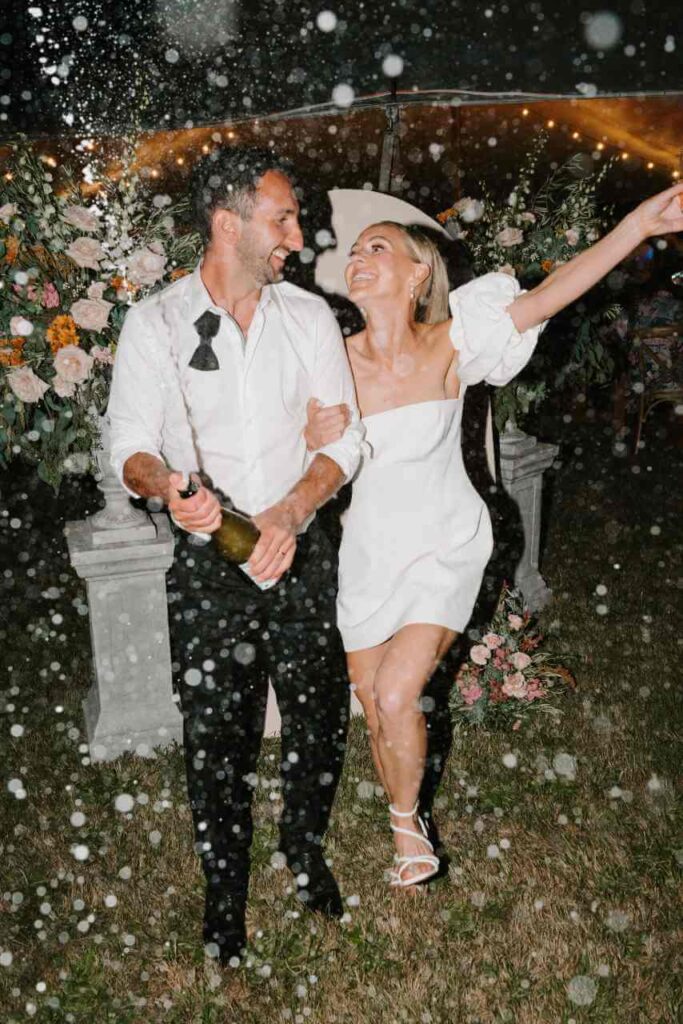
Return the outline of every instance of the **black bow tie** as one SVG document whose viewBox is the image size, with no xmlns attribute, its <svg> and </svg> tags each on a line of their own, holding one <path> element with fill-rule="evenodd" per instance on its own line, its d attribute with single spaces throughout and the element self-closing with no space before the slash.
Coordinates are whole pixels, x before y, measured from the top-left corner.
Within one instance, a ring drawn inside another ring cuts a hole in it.
<svg viewBox="0 0 683 1024">
<path fill-rule="evenodd" d="M 206 371 L 219 370 L 219 363 L 217 357 L 212 347 L 212 338 L 218 333 L 220 322 L 219 315 L 207 310 L 193 323 L 200 337 L 200 342 L 188 365 L 197 370 Z"/>
</svg>

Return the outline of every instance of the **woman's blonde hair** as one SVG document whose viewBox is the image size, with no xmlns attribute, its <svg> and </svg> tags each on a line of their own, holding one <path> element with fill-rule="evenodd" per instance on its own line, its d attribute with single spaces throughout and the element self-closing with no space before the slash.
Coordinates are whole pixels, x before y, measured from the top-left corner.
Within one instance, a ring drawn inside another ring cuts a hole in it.
<svg viewBox="0 0 683 1024">
<path fill-rule="evenodd" d="M 448 276 L 445 263 L 436 245 L 426 232 L 416 225 L 406 225 L 393 221 L 383 221 L 379 223 L 396 228 L 400 231 L 404 239 L 408 253 L 413 262 L 426 264 L 431 272 L 416 290 L 415 321 L 431 324 L 447 320 L 449 316 L 448 296 L 449 290 Z"/>
</svg>

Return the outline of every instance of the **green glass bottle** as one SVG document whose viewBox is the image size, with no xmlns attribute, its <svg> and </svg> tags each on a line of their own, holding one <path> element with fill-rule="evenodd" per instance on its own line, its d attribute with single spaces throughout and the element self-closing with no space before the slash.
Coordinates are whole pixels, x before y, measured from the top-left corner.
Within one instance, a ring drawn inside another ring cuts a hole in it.
<svg viewBox="0 0 683 1024">
<path fill-rule="evenodd" d="M 211 535 L 211 540 L 225 559 L 238 565 L 243 568 L 250 557 L 260 536 L 260 532 L 251 519 L 235 510 L 221 506 L 222 520 L 221 525 Z M 195 482 L 190 480 L 187 487 L 179 491 L 180 497 L 184 499 L 189 498 L 198 492 L 199 488 Z"/>
</svg>

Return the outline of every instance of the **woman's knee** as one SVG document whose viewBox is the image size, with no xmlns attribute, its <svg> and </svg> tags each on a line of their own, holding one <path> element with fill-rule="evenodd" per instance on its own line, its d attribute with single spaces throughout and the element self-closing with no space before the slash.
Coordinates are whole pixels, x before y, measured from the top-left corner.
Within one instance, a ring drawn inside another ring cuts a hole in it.
<svg viewBox="0 0 683 1024">
<path fill-rule="evenodd" d="M 381 728 L 412 715 L 421 713 L 419 705 L 419 695 L 398 685 L 394 684 L 385 686 L 380 683 L 375 688 L 374 697 L 378 720 Z"/>
</svg>

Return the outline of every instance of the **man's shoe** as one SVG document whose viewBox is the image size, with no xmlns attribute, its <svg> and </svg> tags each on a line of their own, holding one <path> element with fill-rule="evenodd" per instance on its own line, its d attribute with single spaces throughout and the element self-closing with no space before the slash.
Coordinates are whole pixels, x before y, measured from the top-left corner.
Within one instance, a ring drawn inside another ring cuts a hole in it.
<svg viewBox="0 0 683 1024">
<path fill-rule="evenodd" d="M 297 898 L 311 911 L 320 913 L 330 918 L 338 919 L 343 916 L 344 910 L 341 895 L 335 878 L 327 865 L 321 852 L 317 850 L 308 850 L 288 858 L 288 864 L 295 877 L 297 888 Z"/>
</svg>

